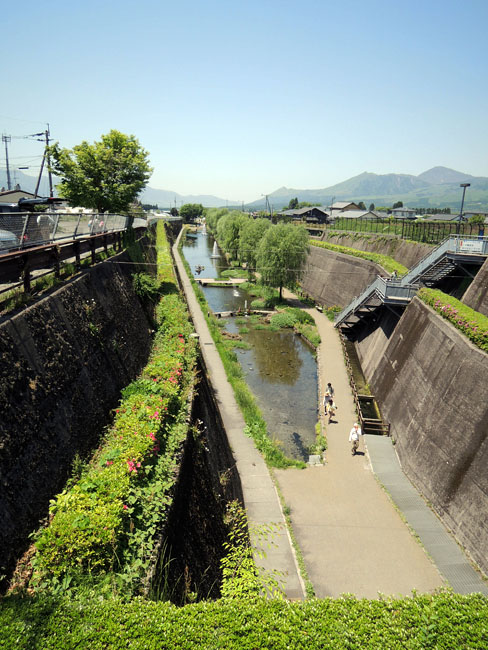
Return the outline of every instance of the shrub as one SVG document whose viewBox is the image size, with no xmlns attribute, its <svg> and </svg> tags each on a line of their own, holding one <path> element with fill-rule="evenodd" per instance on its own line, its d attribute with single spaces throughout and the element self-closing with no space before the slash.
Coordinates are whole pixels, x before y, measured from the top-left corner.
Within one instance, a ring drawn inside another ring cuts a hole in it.
<svg viewBox="0 0 488 650">
<path fill-rule="evenodd" d="M 448 320 L 470 340 L 481 349 L 488 352 L 488 317 L 472 309 L 458 300 L 438 290 L 423 288 L 416 294 L 421 300 L 432 307 L 444 318 Z"/>
</svg>

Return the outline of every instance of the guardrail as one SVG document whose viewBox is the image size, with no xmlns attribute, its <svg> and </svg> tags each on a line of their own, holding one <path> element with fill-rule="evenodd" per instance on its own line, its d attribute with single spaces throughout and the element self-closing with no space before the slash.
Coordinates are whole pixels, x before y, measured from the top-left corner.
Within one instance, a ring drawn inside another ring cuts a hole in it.
<svg viewBox="0 0 488 650">
<path fill-rule="evenodd" d="M 81 234 L 73 232 L 70 237 L 62 236 L 49 243 L 42 240 L 38 243 L 23 247 L 17 246 L 14 250 L 0 251 L 0 296 L 23 286 L 24 293 L 30 293 L 32 281 L 53 273 L 55 277 L 61 277 L 62 263 L 72 262 L 77 271 L 82 267 L 82 257 L 89 257 L 89 265 L 97 262 L 97 253 L 103 250 L 108 253 L 108 246 L 114 246 L 115 250 L 122 250 L 122 235 L 127 229 L 127 216 L 117 215 L 124 219 L 124 228 L 115 229 L 115 219 L 112 223 L 112 229 L 94 234 Z M 134 219 L 132 229 L 137 234 L 144 234 L 146 227 L 146 221 L 142 219 Z M 2 297 L 0 303 L 6 302 Z"/>
<path fill-rule="evenodd" d="M 132 221 L 136 228 L 136 221 L 146 224 L 146 220 L 118 214 L 78 214 L 51 212 L 31 212 L 27 213 L 12 212 L 0 214 L 0 253 L 12 250 L 22 249 L 63 240 L 89 236 L 96 234 L 125 230 Z"/>
<path fill-rule="evenodd" d="M 456 254 L 477 255 L 488 255 L 488 237 L 457 235 L 452 235 L 444 241 L 422 258 L 401 280 L 406 283 L 415 281 L 419 278 L 438 260 L 448 253 Z"/>
<path fill-rule="evenodd" d="M 394 303 L 399 304 L 408 303 L 420 287 L 416 284 L 405 283 L 404 278 L 400 279 L 391 279 L 378 276 L 360 295 L 355 298 L 340 312 L 336 315 L 335 320 L 336 327 L 348 314 L 354 313 L 368 298 L 370 298 L 376 294 L 382 303 Z"/>
<path fill-rule="evenodd" d="M 339 335 L 342 346 L 346 367 L 358 417 L 359 423 L 363 432 L 390 436 L 390 423 L 386 423 L 380 418 L 373 418 L 365 417 L 364 412 L 364 403 L 374 404 L 375 410 L 379 410 L 374 396 L 361 394 L 358 392 L 354 377 L 353 369 L 350 361 L 348 352 L 345 343 L 345 339 L 343 334 L 339 329 Z"/>
</svg>

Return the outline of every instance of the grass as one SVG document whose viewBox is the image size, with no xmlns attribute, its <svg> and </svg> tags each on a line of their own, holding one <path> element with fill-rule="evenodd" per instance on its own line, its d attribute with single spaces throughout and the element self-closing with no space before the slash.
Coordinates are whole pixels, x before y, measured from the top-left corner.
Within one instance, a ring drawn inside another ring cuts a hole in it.
<svg viewBox="0 0 488 650">
<path fill-rule="evenodd" d="M 381 266 L 386 272 L 391 273 L 396 272 L 398 276 L 404 276 L 409 270 L 404 266 L 391 257 L 375 253 L 360 251 L 354 248 L 337 245 L 322 241 L 310 240 L 310 244 L 314 246 L 349 255 L 370 261 L 371 261 Z"/>
</svg>

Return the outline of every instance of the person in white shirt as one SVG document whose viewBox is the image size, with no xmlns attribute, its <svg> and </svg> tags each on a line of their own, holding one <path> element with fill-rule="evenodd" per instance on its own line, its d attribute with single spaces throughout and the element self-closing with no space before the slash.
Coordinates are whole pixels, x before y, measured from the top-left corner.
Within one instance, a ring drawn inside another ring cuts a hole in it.
<svg viewBox="0 0 488 650">
<path fill-rule="evenodd" d="M 349 435 L 349 442 L 352 442 L 351 451 L 352 455 L 355 455 L 359 445 L 359 439 L 362 434 L 361 428 L 360 428 L 358 423 L 354 423 Z"/>
</svg>

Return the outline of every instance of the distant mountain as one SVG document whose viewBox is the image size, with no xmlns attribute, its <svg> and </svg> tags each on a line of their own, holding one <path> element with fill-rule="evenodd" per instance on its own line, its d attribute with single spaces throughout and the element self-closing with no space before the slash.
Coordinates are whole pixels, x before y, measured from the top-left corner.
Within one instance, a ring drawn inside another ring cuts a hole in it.
<svg viewBox="0 0 488 650">
<path fill-rule="evenodd" d="M 147 187 L 139 197 L 142 203 L 149 204 L 155 204 L 162 208 L 175 206 L 176 199 L 176 207 L 179 208 L 181 204 L 190 203 L 199 203 L 206 207 L 222 207 L 232 203 L 221 198 L 210 195 L 181 195 L 175 192 Z"/>
<path fill-rule="evenodd" d="M 400 200 L 409 207 L 449 207 L 454 211 L 460 207 L 461 197 L 460 183 L 468 181 L 471 185 L 466 193 L 464 209 L 488 211 L 488 177 L 476 177 L 444 167 L 435 167 L 416 176 L 405 174 L 387 174 L 381 175 L 365 172 L 335 185 L 315 190 L 305 190 L 282 187 L 267 196 L 275 211 L 289 204 L 290 199 L 297 197 L 299 201 L 305 201 L 329 206 L 332 200 L 339 201 L 344 200 L 363 201 L 367 206 L 372 202 L 377 206 L 390 206 L 395 202 Z M 263 198 L 247 205 L 256 209 L 264 208 L 265 202 Z"/>
<path fill-rule="evenodd" d="M 155 204 L 162 208 L 174 206 L 175 198 L 178 209 L 181 204 L 190 203 L 200 203 L 205 207 L 221 207 L 235 203 L 212 195 L 181 195 L 175 192 L 147 187 L 139 198 L 142 203 Z M 37 181 L 37 177 L 33 177 L 16 170 L 15 175 L 11 174 L 11 184 L 13 188 L 18 183 L 23 190 L 34 193 Z M 46 172 L 44 172 L 39 189 L 40 196 L 49 196 L 49 185 Z M 8 188 L 7 175 L 5 170 L 0 170 L 0 187 Z M 56 178 L 54 178 L 54 184 L 56 184 Z"/>
<path fill-rule="evenodd" d="M 441 166 L 437 166 L 422 173 L 416 178 L 418 178 L 423 180 L 430 184 L 459 183 L 475 178 L 475 177 Z"/>
<path fill-rule="evenodd" d="M 11 172 L 11 180 L 12 190 L 18 183 L 23 191 L 34 193 L 37 182 L 37 177 L 30 176 L 18 170 Z M 46 171 L 44 173 L 39 188 L 39 196 L 49 196 L 49 185 Z M 6 170 L 0 170 L 0 188 L 8 189 L 7 175 Z"/>
</svg>

